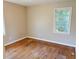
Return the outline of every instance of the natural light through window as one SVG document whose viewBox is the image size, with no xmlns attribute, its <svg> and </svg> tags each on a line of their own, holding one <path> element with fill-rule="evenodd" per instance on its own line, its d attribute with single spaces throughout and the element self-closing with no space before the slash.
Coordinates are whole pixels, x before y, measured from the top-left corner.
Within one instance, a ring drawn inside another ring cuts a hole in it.
<svg viewBox="0 0 79 59">
<path fill-rule="evenodd" d="M 69 7 L 67 8 L 55 8 L 55 12 L 54 10 L 55 14 L 55 17 L 54 15 L 55 19 L 55 32 L 60 33 L 69 33 L 70 32 L 70 28 L 71 16 L 71 9 L 73 8 Z"/>
</svg>

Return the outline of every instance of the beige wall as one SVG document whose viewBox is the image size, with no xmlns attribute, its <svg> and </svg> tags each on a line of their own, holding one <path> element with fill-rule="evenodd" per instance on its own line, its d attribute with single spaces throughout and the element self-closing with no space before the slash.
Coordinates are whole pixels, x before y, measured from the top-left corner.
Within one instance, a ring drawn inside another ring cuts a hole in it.
<svg viewBox="0 0 79 59">
<path fill-rule="evenodd" d="M 75 39 L 76 27 L 76 17 L 74 16 L 76 16 L 75 12 L 76 14 L 75 9 L 75 1 L 71 2 L 59 2 L 45 5 L 31 6 L 26 8 L 26 12 L 27 16 L 26 14 L 27 18 L 27 24 L 26 22 L 27 27 L 27 31 L 28 29 L 27 34 L 28 36 L 33 37 L 39 38 L 46 39 L 50 41 L 58 42 L 59 43 L 63 43 L 67 45 L 74 46 L 75 46 L 75 42 L 76 38 Z M 54 26 L 53 28 L 53 22 L 54 8 L 60 8 L 61 7 L 72 7 L 72 12 L 71 27 L 70 34 L 62 34 L 54 33 L 53 30 Z"/>
<path fill-rule="evenodd" d="M 15 41 L 17 39 L 21 38 L 25 36 L 26 36 L 26 18 L 25 14 L 26 16 L 25 11 L 25 7 L 18 5 L 6 2 L 4 2 L 4 15 L 5 29 L 4 42 L 5 44 Z"/>
<path fill-rule="evenodd" d="M 4 2 L 4 18 L 5 26 L 6 34 L 5 32 L 4 42 L 5 44 L 8 43 L 12 42 L 22 37 L 27 36 L 33 37 L 40 38 L 55 42 L 62 43 L 67 44 L 65 45 L 75 46 L 75 40 L 76 42 L 75 36 L 76 30 L 75 26 L 76 28 L 76 21 L 75 6 L 75 1 L 71 2 L 58 2 L 50 4 L 42 5 L 32 6 L 26 7 L 10 3 L 6 2 Z M 70 34 L 62 34 L 54 33 L 53 30 L 53 22 L 54 8 L 55 8 L 59 7 L 57 8 L 64 7 L 72 7 L 72 12 L 71 27 Z"/>
</svg>

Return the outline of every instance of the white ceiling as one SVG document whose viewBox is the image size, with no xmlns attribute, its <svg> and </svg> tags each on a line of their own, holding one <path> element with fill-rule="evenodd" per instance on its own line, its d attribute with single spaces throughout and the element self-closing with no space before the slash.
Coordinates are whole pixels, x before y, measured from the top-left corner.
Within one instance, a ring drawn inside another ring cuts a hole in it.
<svg viewBox="0 0 79 59">
<path fill-rule="evenodd" d="M 43 4 L 47 3 L 56 2 L 69 1 L 73 1 L 71 0 L 3 0 L 6 1 L 18 4 L 26 6 L 32 5 Z"/>
</svg>

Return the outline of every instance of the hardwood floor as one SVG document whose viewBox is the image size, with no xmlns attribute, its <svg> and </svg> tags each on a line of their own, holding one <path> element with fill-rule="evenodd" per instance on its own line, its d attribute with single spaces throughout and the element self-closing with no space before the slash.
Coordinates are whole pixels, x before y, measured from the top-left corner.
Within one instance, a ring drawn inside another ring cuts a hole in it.
<svg viewBox="0 0 79 59">
<path fill-rule="evenodd" d="M 76 59 L 75 56 L 75 49 L 71 47 L 60 45 L 52 43 L 50 43 L 42 41 L 37 40 L 30 38 L 26 38 L 28 39 L 24 39 L 13 44 L 6 46 L 5 47 L 6 53 L 5 51 L 6 57 L 6 59 Z"/>
</svg>

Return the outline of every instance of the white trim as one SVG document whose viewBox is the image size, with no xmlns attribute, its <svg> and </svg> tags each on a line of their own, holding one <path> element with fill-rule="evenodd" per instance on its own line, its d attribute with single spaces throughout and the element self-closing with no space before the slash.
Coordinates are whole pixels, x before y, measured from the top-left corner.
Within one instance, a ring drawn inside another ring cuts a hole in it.
<svg viewBox="0 0 79 59">
<path fill-rule="evenodd" d="M 6 44 L 3 45 L 6 46 L 12 44 L 16 42 L 24 39 L 25 38 L 33 38 L 39 40 L 45 41 L 58 44 L 64 45 L 72 47 L 76 47 L 77 46 L 73 45 L 62 43 L 54 41 L 48 40 L 41 38 L 34 37 L 30 36 L 26 36 L 26 37 L 21 38 L 17 40 L 10 42 Z"/>
<path fill-rule="evenodd" d="M 47 41 L 53 43 L 59 44 L 72 47 L 77 47 L 75 45 L 65 44 L 67 43 L 62 43 L 54 41 L 48 40 L 41 38 L 34 37 L 28 36 L 26 37 L 29 38 L 33 38 L 38 40 Z"/>
<path fill-rule="evenodd" d="M 24 39 L 24 38 L 28 38 L 27 37 L 23 37 L 21 38 L 20 38 L 11 42 L 4 44 L 4 46 L 6 46 L 14 43 Z"/>
</svg>

